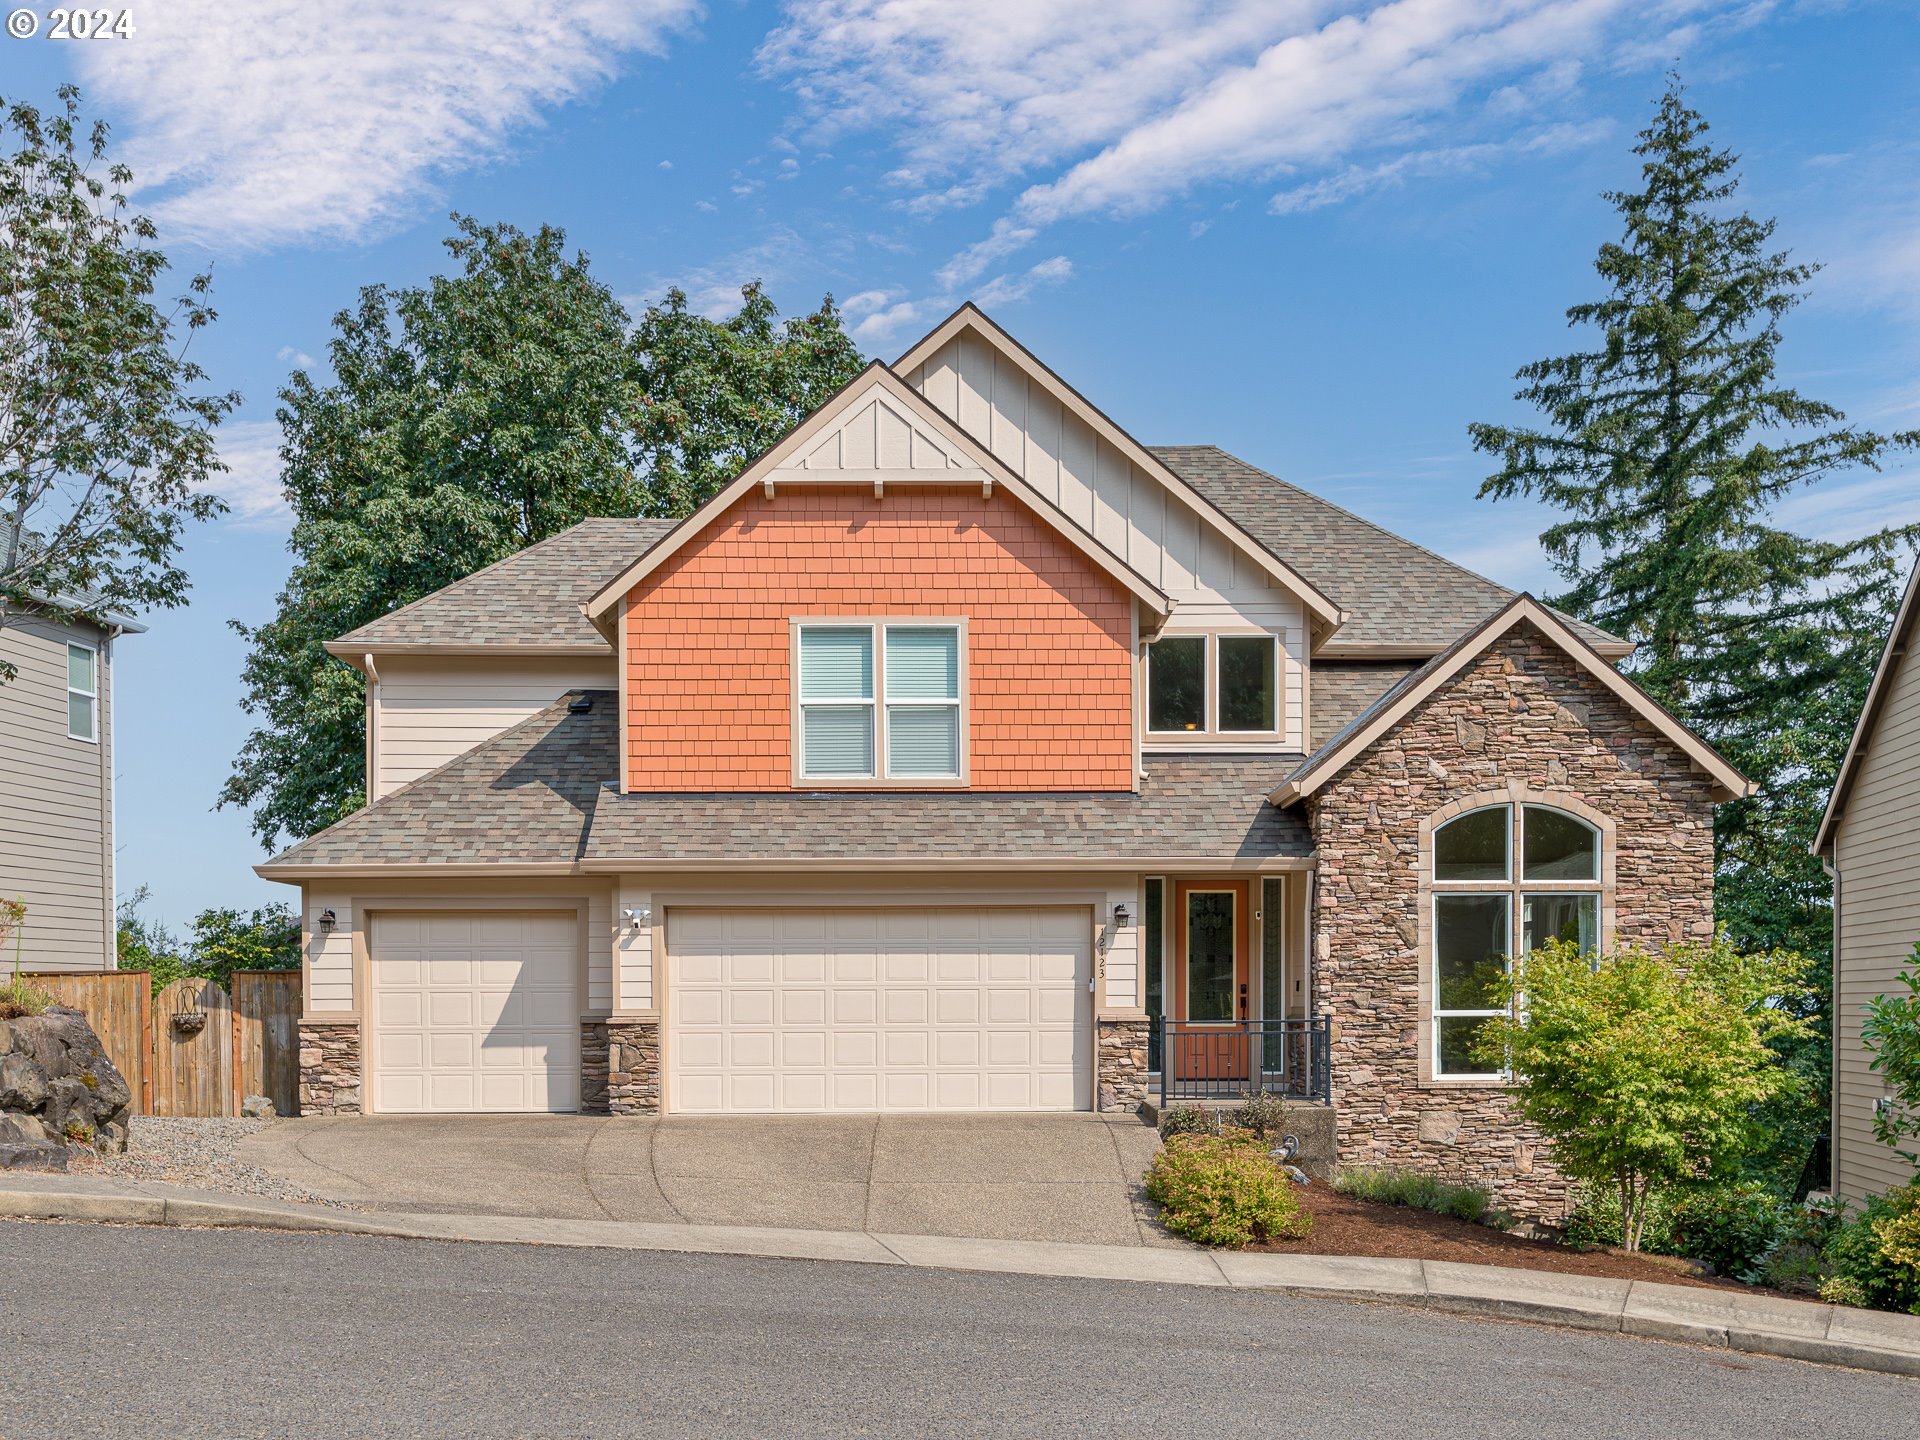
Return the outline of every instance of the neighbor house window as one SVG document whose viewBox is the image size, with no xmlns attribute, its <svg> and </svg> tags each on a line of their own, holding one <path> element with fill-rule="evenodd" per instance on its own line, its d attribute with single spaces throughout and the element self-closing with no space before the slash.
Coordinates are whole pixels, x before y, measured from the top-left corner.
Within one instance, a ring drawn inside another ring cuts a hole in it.
<svg viewBox="0 0 1920 1440">
<path fill-rule="evenodd" d="M 1153 735 L 1205 734 L 1273 736 L 1279 728 L 1279 642 L 1274 634 L 1168 636 L 1150 644 L 1147 657 L 1147 731 Z"/>
<path fill-rule="evenodd" d="M 797 632 L 800 777 L 830 780 L 958 780 L 962 773 L 963 735 L 960 628 L 956 625 L 884 624 L 805 624 Z"/>
<path fill-rule="evenodd" d="M 1473 1042 L 1488 1019 L 1498 1014 L 1497 989 L 1515 954 L 1522 955 L 1557 938 L 1590 950 L 1598 950 L 1602 870 L 1601 832 L 1572 813 L 1541 804 L 1499 804 L 1469 811 L 1436 828 L 1432 840 L 1432 1070 L 1438 1078 L 1497 1078 L 1499 1074 L 1473 1055 Z"/>
<path fill-rule="evenodd" d="M 72 738 L 98 742 L 98 652 L 91 647 L 70 643 L 67 647 L 67 681 L 69 734 Z"/>
</svg>

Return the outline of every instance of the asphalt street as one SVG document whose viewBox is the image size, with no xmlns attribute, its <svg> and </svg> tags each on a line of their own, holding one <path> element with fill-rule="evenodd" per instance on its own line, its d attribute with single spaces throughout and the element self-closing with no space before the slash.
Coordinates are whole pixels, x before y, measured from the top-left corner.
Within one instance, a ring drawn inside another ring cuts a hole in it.
<svg viewBox="0 0 1920 1440">
<path fill-rule="evenodd" d="M 1149 1436 L 1526 1437 L 1901 1437 L 1920 1434 L 1920 1381 L 1687 1346 L 1362 1304 L 1157 1285 L 899 1270 L 866 1265 L 277 1233 L 0 1222 L 0 1440 L 93 1436 L 347 1437 L 1008 1436 Z"/>
</svg>

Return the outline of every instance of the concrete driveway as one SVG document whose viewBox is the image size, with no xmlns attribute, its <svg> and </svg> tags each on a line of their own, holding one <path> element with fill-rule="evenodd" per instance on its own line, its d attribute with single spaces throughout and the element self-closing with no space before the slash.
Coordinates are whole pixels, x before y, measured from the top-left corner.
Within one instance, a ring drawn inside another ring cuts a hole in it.
<svg viewBox="0 0 1920 1440">
<path fill-rule="evenodd" d="M 858 1231 L 1115 1244 L 1176 1244 L 1149 1222 L 1137 1185 L 1159 1142 L 1152 1128 L 1084 1114 L 605 1118 L 580 1116 L 327 1117 L 283 1121 L 244 1142 L 240 1157 L 320 1194 L 378 1209 Z"/>
</svg>

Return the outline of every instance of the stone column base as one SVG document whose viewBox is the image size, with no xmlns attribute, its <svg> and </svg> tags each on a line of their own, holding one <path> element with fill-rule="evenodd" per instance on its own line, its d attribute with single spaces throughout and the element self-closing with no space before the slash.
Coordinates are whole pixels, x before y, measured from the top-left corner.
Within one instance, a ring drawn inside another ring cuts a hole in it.
<svg viewBox="0 0 1920 1440">
<path fill-rule="evenodd" d="M 1097 1023 L 1096 1086 L 1095 1108 L 1102 1113 L 1135 1113 L 1146 1099 L 1149 1056 L 1150 1021 L 1142 1018 L 1101 1020 Z"/>
<path fill-rule="evenodd" d="M 609 1064 L 608 1026 L 604 1021 L 581 1021 L 582 1060 L 580 1104 L 582 1114 L 609 1114 L 608 1084 Z"/>
<path fill-rule="evenodd" d="M 651 1115 L 660 1113 L 660 1027 L 657 1021 L 616 1020 L 607 1022 L 607 1108 L 613 1115 Z"/>
<path fill-rule="evenodd" d="M 358 1114 L 363 1112 L 362 1091 L 363 1082 L 361 1030 L 358 1022 L 326 1022 L 302 1020 L 299 1024 L 299 1114 L 304 1115 Z"/>
</svg>

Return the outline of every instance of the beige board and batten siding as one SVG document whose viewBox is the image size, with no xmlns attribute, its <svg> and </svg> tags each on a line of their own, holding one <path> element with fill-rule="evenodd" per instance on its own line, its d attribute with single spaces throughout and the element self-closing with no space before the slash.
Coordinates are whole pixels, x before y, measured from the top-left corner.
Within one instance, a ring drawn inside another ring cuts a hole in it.
<svg viewBox="0 0 1920 1440">
<path fill-rule="evenodd" d="M 23 968 L 41 970 L 110 969 L 114 963 L 114 897 L 113 892 L 111 642 L 97 627 L 17 614 L 0 631 L 0 656 L 18 668 L 14 680 L 0 684 L 0 898 L 25 900 L 27 915 L 18 952 Z M 67 647 L 71 641 L 97 649 L 97 743 L 69 736 Z M 0 974 L 9 973 L 15 948 L 0 956 Z"/>
<path fill-rule="evenodd" d="M 605 659 L 515 656 L 498 659 L 401 655 L 376 655 L 378 678 L 369 684 L 368 705 L 372 776 L 371 799 L 379 799 L 542 710 L 567 690 L 582 688 L 611 689 L 617 684 L 611 651 Z"/>
<path fill-rule="evenodd" d="M 613 1007 L 616 933 L 612 885 L 601 879 L 484 878 L 468 876 L 429 881 L 416 878 L 309 883 L 302 887 L 306 982 L 304 1012 L 307 1018 L 320 1020 L 358 1015 L 365 998 L 358 989 L 364 982 L 363 966 L 372 963 L 370 916 L 379 911 L 472 911 L 584 907 L 585 1002 L 581 1018 L 603 1018 Z M 335 913 L 332 931 L 324 930 L 320 919 L 329 908 Z"/>
<path fill-rule="evenodd" d="M 1280 638 L 1282 662 L 1282 732 L 1275 749 L 1302 750 L 1308 649 L 1307 616 L 1301 602 L 1192 509 L 1063 404 L 1050 389 L 975 332 L 962 331 L 905 376 L 910 384 L 1114 554 L 1176 601 L 1174 630 L 1267 631 Z"/>
<path fill-rule="evenodd" d="M 1914 1178 L 1914 1170 L 1871 1132 L 1875 1102 L 1888 1093 L 1861 1036 L 1866 1007 L 1875 996 L 1906 993 L 1896 977 L 1910 962 L 1920 929 L 1920 666 L 1911 654 L 1894 659 L 1885 699 L 1864 747 L 1832 839 L 1838 876 L 1838 953 L 1835 971 L 1836 1060 L 1834 1109 L 1836 1191 L 1851 1200 L 1896 1188 Z"/>
</svg>

